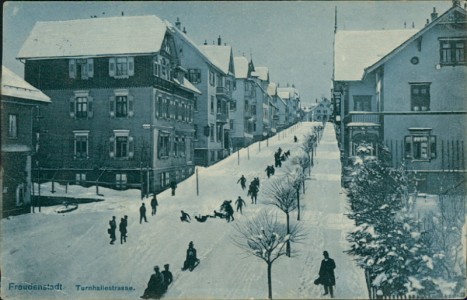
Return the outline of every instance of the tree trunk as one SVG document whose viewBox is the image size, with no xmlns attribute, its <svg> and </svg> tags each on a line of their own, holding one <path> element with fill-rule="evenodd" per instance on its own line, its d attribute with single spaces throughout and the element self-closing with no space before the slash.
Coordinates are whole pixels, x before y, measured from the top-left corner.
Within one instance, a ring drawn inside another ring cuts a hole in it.
<svg viewBox="0 0 467 300">
<path fill-rule="evenodd" d="M 289 225 L 290 221 L 290 217 L 288 212 L 286 213 L 287 225 L 286 223 L 287 227 L 287 235 L 291 234 L 290 233 L 290 223 Z M 289 258 L 291 253 L 290 244 L 290 240 L 287 240 L 286 249 L 286 254 Z"/>
<path fill-rule="evenodd" d="M 299 192 L 297 192 L 297 205 L 298 211 L 297 216 L 297 220 L 300 221 L 300 201 Z M 300 189 L 296 190 L 299 191 L 299 190 Z"/>
<path fill-rule="evenodd" d="M 268 263 L 267 269 L 268 283 L 268 299 L 272 299 L 272 274 L 271 276 L 272 263 Z"/>
</svg>

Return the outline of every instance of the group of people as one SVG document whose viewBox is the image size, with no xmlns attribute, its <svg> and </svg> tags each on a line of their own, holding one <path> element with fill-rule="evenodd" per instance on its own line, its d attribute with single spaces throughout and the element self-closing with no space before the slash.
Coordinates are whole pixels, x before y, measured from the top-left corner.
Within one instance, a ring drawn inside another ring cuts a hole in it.
<svg viewBox="0 0 467 300">
<path fill-rule="evenodd" d="M 160 299 L 167 290 L 169 285 L 173 282 L 173 276 L 169 269 L 169 264 L 164 264 L 164 271 L 160 272 L 159 266 L 155 266 L 154 269 L 155 273 L 151 275 L 151 276 L 143 295 L 141 298 L 146 299 Z"/>
<path fill-rule="evenodd" d="M 259 177 L 255 177 L 250 183 L 247 195 L 251 197 L 251 202 L 252 204 L 256 204 L 257 200 L 257 196 L 259 191 L 260 183 Z"/>
<path fill-rule="evenodd" d="M 126 214 L 121 220 L 119 226 L 120 238 L 121 244 L 126 243 L 127 233 L 128 220 L 128 216 Z M 108 233 L 110 236 L 111 241 L 109 243 L 113 245 L 116 240 L 116 230 L 117 226 L 116 222 L 116 218 L 117 217 L 113 216 L 109 223 L 110 228 L 108 229 Z"/>
<path fill-rule="evenodd" d="M 267 177 L 270 178 L 270 176 L 275 174 L 275 170 L 274 165 L 270 165 L 270 166 L 268 165 L 265 170 Z"/>
<path fill-rule="evenodd" d="M 279 147 L 277 151 L 274 154 L 274 158 L 275 164 L 273 165 L 277 168 L 282 166 L 282 162 L 287 160 L 290 155 L 290 150 L 284 151 Z"/>
</svg>

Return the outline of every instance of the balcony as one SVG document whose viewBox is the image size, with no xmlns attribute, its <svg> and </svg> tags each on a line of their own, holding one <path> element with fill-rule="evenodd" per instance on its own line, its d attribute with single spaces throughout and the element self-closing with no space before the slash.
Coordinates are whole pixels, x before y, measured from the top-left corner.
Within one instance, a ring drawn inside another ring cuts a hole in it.
<svg viewBox="0 0 467 300">
<path fill-rule="evenodd" d="M 381 123 L 382 125 L 382 117 L 383 116 L 378 113 L 374 112 L 349 112 L 349 114 L 344 117 L 344 123 L 348 126 L 380 126 Z"/>
<path fill-rule="evenodd" d="M 226 113 L 221 112 L 217 112 L 216 117 L 216 122 L 219 123 L 226 123 L 228 122 L 228 118 Z"/>
<path fill-rule="evenodd" d="M 216 96 L 225 98 L 226 99 L 230 100 L 232 97 L 232 92 L 228 89 L 225 87 L 220 86 L 216 87 Z"/>
</svg>

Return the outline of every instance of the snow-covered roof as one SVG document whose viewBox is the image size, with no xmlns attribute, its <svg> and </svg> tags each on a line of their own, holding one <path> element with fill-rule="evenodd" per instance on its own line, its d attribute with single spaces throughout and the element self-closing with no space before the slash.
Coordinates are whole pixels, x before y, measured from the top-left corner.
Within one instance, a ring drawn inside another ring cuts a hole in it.
<svg viewBox="0 0 467 300">
<path fill-rule="evenodd" d="M 174 79 L 175 82 L 183 87 L 185 87 L 184 88 L 199 94 L 202 94 L 188 79 L 184 78 L 183 83 L 182 85 L 178 80 L 179 79 Z"/>
<path fill-rule="evenodd" d="M 371 66 L 401 44 L 419 31 L 418 29 L 405 29 L 401 30 L 383 30 L 347 31 L 338 31 L 335 36 L 335 67 L 334 80 L 338 81 L 351 80 L 361 80 L 363 76 L 365 68 Z"/>
<path fill-rule="evenodd" d="M 1 89 L 1 94 L 7 96 L 37 101 L 43 102 L 50 103 L 50 98 L 41 91 L 33 86 L 4 66 L 2 66 Z"/>
<path fill-rule="evenodd" d="M 289 98 L 297 98 L 299 97 L 299 93 L 297 89 L 294 87 L 280 87 L 276 90 L 278 90 L 278 94 L 284 99 Z"/>
<path fill-rule="evenodd" d="M 199 47 L 213 63 L 214 63 L 226 74 L 228 74 L 229 70 L 230 60 L 232 51 L 232 47 L 230 46 L 216 45 L 201 45 Z"/>
<path fill-rule="evenodd" d="M 288 91 L 283 91 L 279 89 L 281 88 L 278 88 L 277 92 L 280 98 L 285 99 L 283 100 L 288 99 L 290 98 L 290 92 Z"/>
<path fill-rule="evenodd" d="M 166 31 L 166 26 L 164 22 L 156 16 L 151 15 L 149 16 L 136 16 L 84 19 L 61 21 L 37 22 L 22 47 L 17 56 L 19 58 L 38 58 L 61 57 L 94 56 L 129 54 L 141 54 L 158 52 L 162 44 Z"/>
<path fill-rule="evenodd" d="M 248 77 L 248 60 L 243 56 L 239 57 L 234 57 L 234 61 L 235 77 L 239 79 L 246 78 Z"/>
<path fill-rule="evenodd" d="M 277 84 L 273 82 L 270 82 L 267 88 L 267 91 L 268 95 L 272 96 L 276 95 L 277 89 Z"/>
<path fill-rule="evenodd" d="M 269 71 L 267 67 L 255 67 L 255 71 L 258 76 L 258 78 L 264 81 L 270 80 L 269 79 Z"/>
</svg>

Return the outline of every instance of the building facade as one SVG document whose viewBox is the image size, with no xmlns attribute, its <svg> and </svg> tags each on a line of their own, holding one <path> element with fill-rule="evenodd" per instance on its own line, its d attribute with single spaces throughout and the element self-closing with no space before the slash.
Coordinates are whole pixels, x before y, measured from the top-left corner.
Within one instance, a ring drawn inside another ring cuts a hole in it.
<svg viewBox="0 0 467 300">
<path fill-rule="evenodd" d="M 40 134 L 40 128 L 37 127 L 37 121 L 40 116 L 40 111 L 50 104 L 50 98 L 39 90 L 26 82 L 7 68 L 2 65 L 2 78 L 1 83 L 2 87 L 1 104 L 1 160 L 0 187 L 2 191 L 2 217 L 30 212 L 30 208 L 33 201 L 32 192 L 32 166 L 37 160 L 36 153 L 39 148 Z"/>
<path fill-rule="evenodd" d="M 180 181 L 194 172 L 194 131 L 193 114 L 196 97 L 201 93 L 186 79 L 187 71 L 180 65 L 179 48 L 166 23 L 155 16 L 129 17 L 122 17 L 86 19 L 58 22 L 37 22 L 17 57 L 25 62 L 25 79 L 48 93 L 53 102 L 44 112 L 44 126 L 48 131 L 42 141 L 39 158 L 40 167 L 45 180 L 53 180 L 86 184 L 97 184 L 116 188 L 138 187 L 144 193 L 157 192 L 167 188 L 171 181 Z M 125 35 L 125 43 L 121 43 L 121 35 Z"/>
<path fill-rule="evenodd" d="M 466 54 L 467 41 L 466 14 L 464 9 L 456 4 L 439 17 L 435 10 L 431 15 L 431 21 L 421 30 L 401 30 L 350 32 L 337 32 L 335 38 L 335 65 L 333 87 L 333 104 L 337 110 L 335 116 L 340 146 L 344 160 L 356 154 L 357 147 L 364 142 L 375 145 L 372 155 L 379 155 L 376 145 L 380 143 L 388 147 L 392 155 L 391 164 L 396 167 L 403 164 L 417 175 L 418 186 L 420 190 L 435 193 L 442 193 L 465 179 L 465 157 L 467 153 L 464 145 L 467 129 L 467 99 L 466 88 L 467 77 Z"/>
</svg>

